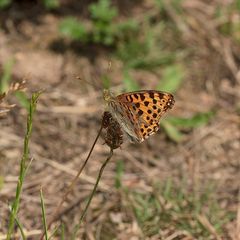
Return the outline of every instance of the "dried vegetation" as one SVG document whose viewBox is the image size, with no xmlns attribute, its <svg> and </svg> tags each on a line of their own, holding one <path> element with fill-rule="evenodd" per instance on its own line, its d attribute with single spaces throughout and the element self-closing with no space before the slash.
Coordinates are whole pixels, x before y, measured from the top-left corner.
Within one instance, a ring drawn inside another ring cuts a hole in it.
<svg viewBox="0 0 240 240">
<path fill-rule="evenodd" d="M 237 239 L 240 235 L 239 171 L 240 139 L 240 28 L 239 1 L 219 1 L 183 0 L 176 6 L 170 1 L 151 1 L 143 0 L 133 4 L 128 1 L 113 1 L 119 12 L 118 19 L 122 21 L 126 18 L 135 18 L 143 29 L 153 27 L 154 31 L 162 39 L 164 50 L 159 54 L 168 54 L 166 62 L 173 58 L 171 65 L 184 67 L 184 79 L 175 94 L 176 103 L 169 115 L 173 117 L 191 118 L 197 113 L 214 111 L 214 115 L 206 124 L 195 127 L 178 127 L 182 140 L 176 143 L 164 126 L 160 132 L 142 144 L 135 145 L 125 141 L 121 149 L 117 149 L 105 170 L 84 222 L 80 228 L 77 239 L 165 239 Z M 125 62 L 111 54 L 116 46 L 107 47 L 97 43 L 83 44 L 59 37 L 58 26 L 63 17 L 69 15 L 78 16 L 82 19 L 88 19 L 87 2 L 77 1 L 63 1 L 55 11 L 47 11 L 42 5 L 25 1 L 14 1 L 9 8 L 0 10 L 0 55 L 1 77 L 5 74 L 4 67 L 9 59 L 15 59 L 11 72 L 11 82 L 19 82 L 27 76 L 27 94 L 40 89 L 44 91 L 39 100 L 33 124 L 33 133 L 30 143 L 30 156 L 33 160 L 26 176 L 21 197 L 18 218 L 28 239 L 39 239 L 43 229 L 40 193 L 42 187 L 46 212 L 46 221 L 50 220 L 66 188 L 72 180 L 86 157 L 99 129 L 104 108 L 101 83 L 111 78 L 111 86 L 117 93 L 129 88 L 134 80 L 143 89 L 156 88 L 164 75 L 163 71 L 164 65 L 155 66 L 157 49 L 145 56 L 151 66 L 140 61 L 144 54 L 132 68 L 128 66 L 126 75 Z M 10 93 L 26 86 L 16 84 L 12 84 L 0 97 L 0 239 L 4 239 L 8 229 L 9 205 L 15 196 L 27 115 L 24 95 L 17 97 Z M 99 170 L 109 153 L 109 149 L 102 138 L 96 145 L 92 155 L 79 180 L 60 211 L 52 226 L 51 231 L 62 223 L 54 239 L 60 239 L 61 235 L 68 239 L 79 219 L 87 199 L 95 183 Z M 16 239 L 20 239 L 20 232 L 16 229 Z M 111 60 L 111 72 L 108 64 Z M 144 18 L 147 14 L 149 22 Z"/>
</svg>

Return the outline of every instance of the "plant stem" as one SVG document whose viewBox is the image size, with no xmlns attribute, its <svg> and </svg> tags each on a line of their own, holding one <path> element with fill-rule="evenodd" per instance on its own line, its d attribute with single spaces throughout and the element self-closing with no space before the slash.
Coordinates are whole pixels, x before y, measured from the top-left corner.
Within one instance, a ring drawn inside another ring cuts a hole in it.
<svg viewBox="0 0 240 240">
<path fill-rule="evenodd" d="M 17 215 L 20 203 L 20 198 L 23 184 L 26 173 L 26 171 L 28 168 L 27 163 L 26 163 L 29 157 L 29 143 L 32 131 L 32 126 L 33 116 L 36 109 L 36 107 L 37 101 L 41 93 L 42 92 L 39 92 L 32 95 L 31 101 L 29 106 L 29 110 L 27 122 L 27 129 L 24 140 L 24 146 L 23 155 L 21 159 L 20 166 L 20 171 L 17 186 L 15 198 L 12 205 L 11 210 L 8 228 L 7 236 L 6 240 L 10 240 L 14 227 L 15 223 L 15 219 L 17 219 Z"/>
<path fill-rule="evenodd" d="M 105 167 L 113 155 L 113 149 L 110 149 L 110 152 L 108 157 L 102 165 L 99 172 L 96 182 L 92 191 L 90 195 L 87 203 L 83 211 L 83 212 L 80 217 L 79 222 L 75 227 L 74 230 L 71 240 L 75 239 L 77 232 L 79 229 L 88 209 L 94 195 L 96 191 L 98 184 L 100 180 Z"/>
<path fill-rule="evenodd" d="M 55 220 L 63 204 L 73 189 L 79 178 L 88 161 L 90 157 L 98 139 L 99 138 L 102 131 L 103 126 L 101 126 L 101 128 L 99 130 L 98 135 L 97 135 L 91 148 L 86 159 L 81 167 L 78 172 L 74 179 L 73 179 L 71 183 L 68 187 L 62 198 L 57 207 L 54 213 L 53 212 L 53 216 L 50 221 L 47 227 L 47 230 L 49 230 L 52 224 Z M 42 240 L 44 236 L 44 234 L 43 232 L 40 239 Z"/>
</svg>

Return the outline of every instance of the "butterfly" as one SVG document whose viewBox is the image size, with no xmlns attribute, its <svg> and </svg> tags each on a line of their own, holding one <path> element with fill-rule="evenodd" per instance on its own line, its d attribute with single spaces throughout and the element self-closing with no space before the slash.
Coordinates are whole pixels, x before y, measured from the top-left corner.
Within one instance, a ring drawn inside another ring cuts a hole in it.
<svg viewBox="0 0 240 240">
<path fill-rule="evenodd" d="M 106 101 L 107 109 L 123 129 L 126 134 L 127 134 L 131 141 L 141 143 L 151 135 L 155 133 L 159 130 L 159 122 L 161 118 L 165 112 L 173 107 L 175 101 L 173 95 L 169 93 L 153 90 L 147 90 L 137 91 L 125 93 L 115 96 L 108 90 L 104 90 L 103 96 L 105 101 Z"/>
</svg>

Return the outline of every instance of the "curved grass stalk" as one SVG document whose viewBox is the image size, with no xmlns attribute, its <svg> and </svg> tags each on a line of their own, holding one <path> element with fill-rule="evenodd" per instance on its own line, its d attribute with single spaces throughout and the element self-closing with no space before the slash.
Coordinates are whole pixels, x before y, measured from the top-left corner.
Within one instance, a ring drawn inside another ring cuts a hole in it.
<svg viewBox="0 0 240 240">
<path fill-rule="evenodd" d="M 96 192 L 97 187 L 100 180 L 103 172 L 107 164 L 110 160 L 113 155 L 113 149 L 110 149 L 110 152 L 108 157 L 102 165 L 99 172 L 96 182 L 92 191 L 90 195 L 86 205 L 80 217 L 79 222 L 74 228 L 73 234 L 71 238 L 73 240 L 76 238 L 76 235 L 86 214 L 93 197 Z"/>
<path fill-rule="evenodd" d="M 102 131 L 103 126 L 101 126 L 92 146 L 88 154 L 88 155 L 83 164 L 79 170 L 77 174 L 68 187 L 66 191 L 60 201 L 54 213 L 53 212 L 53 216 L 47 226 L 47 229 L 48 231 L 55 220 L 58 215 L 61 208 L 63 204 L 66 200 L 68 196 L 72 191 L 77 182 L 77 181 L 79 178 L 89 159 L 95 146 L 97 141 L 99 138 Z M 43 239 L 45 234 L 43 233 L 40 238 L 41 240 Z"/>
</svg>

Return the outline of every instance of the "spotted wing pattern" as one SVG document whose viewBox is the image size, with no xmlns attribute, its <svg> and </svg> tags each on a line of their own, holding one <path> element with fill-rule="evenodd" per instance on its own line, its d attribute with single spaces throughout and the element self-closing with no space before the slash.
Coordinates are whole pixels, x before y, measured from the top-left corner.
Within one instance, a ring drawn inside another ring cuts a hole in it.
<svg viewBox="0 0 240 240">
<path fill-rule="evenodd" d="M 151 135 L 158 131 L 159 127 L 159 122 L 164 113 L 174 105 L 174 97 L 169 93 L 159 91 L 151 90 L 143 90 L 134 92 L 124 93 L 116 97 L 112 98 L 109 105 L 111 113 L 113 114 L 125 131 L 130 137 L 133 141 L 142 142 Z"/>
</svg>

